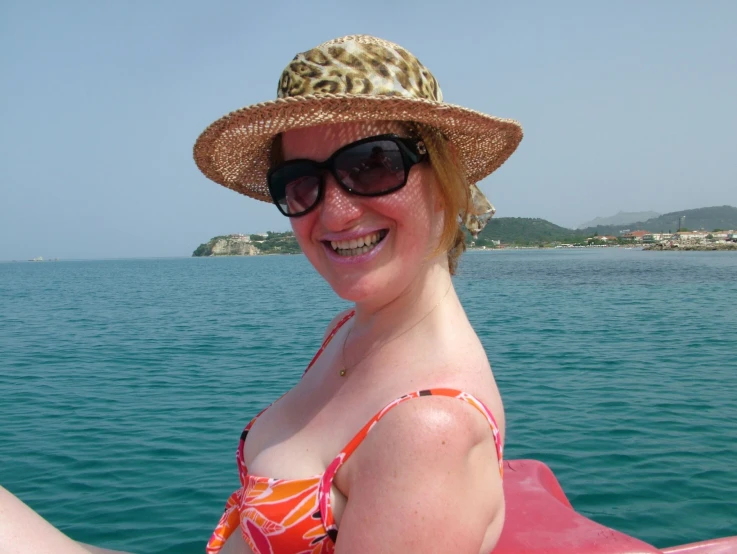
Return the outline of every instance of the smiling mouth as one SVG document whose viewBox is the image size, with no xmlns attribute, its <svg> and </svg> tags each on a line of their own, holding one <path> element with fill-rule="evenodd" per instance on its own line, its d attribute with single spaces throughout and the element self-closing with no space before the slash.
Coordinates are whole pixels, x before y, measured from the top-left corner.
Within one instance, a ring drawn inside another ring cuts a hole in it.
<svg viewBox="0 0 737 554">
<path fill-rule="evenodd" d="M 341 256 L 357 256 L 371 251 L 384 239 L 388 232 L 386 229 L 384 229 L 373 233 L 370 233 L 361 238 L 342 241 L 329 241 L 330 246 L 335 253 Z M 329 242 L 325 240 L 326 244 Z"/>
</svg>

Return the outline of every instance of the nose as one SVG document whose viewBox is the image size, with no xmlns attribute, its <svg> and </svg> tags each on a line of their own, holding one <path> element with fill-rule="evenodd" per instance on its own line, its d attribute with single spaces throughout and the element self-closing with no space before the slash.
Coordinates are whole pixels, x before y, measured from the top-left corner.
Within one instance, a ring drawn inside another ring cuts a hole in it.
<svg viewBox="0 0 737 554">
<path fill-rule="evenodd" d="M 363 212 L 361 201 L 360 197 L 348 193 L 339 185 L 331 173 L 326 173 L 325 178 L 325 185 L 323 202 L 320 208 L 320 217 L 323 224 L 327 229 L 338 231 L 348 228 L 355 220 L 359 219 Z"/>
</svg>

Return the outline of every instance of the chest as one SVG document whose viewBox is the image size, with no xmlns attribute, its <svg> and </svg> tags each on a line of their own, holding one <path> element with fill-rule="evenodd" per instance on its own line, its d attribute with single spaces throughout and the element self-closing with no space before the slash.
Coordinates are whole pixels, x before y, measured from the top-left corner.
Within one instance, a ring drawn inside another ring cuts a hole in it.
<svg viewBox="0 0 737 554">
<path fill-rule="evenodd" d="M 407 340 L 389 345 L 365 360 L 357 367 L 349 367 L 347 376 L 339 375 L 345 366 L 341 347 L 344 338 L 339 332 L 298 384 L 262 414 L 251 427 L 244 446 L 244 459 L 250 474 L 286 479 L 299 479 L 321 474 L 362 427 L 383 407 L 408 392 L 431 387 L 445 387 L 469 391 L 489 403 L 492 409 L 501 411 L 501 401 L 483 349 L 477 340 L 466 340 L 443 331 L 435 340 L 421 343 Z M 348 463 L 335 478 L 338 486 L 345 485 L 344 474 L 351 472 Z"/>
<path fill-rule="evenodd" d="M 303 379 L 299 384 L 271 406 L 254 422 L 245 439 L 243 451 L 243 459 L 248 470 L 248 485 L 245 491 L 256 490 L 254 497 L 276 497 L 283 493 L 276 491 L 272 495 L 255 489 L 266 487 L 293 491 L 298 490 L 308 504 L 318 502 L 327 495 L 331 513 L 337 522 L 341 520 L 347 499 L 349 487 L 350 462 L 329 482 L 327 490 L 318 481 L 331 463 L 350 440 L 350 429 L 360 428 L 360 417 L 350 407 L 359 400 L 349 391 L 340 392 L 342 387 L 318 386 L 309 379 Z M 269 508 L 278 512 L 281 508 L 271 501 Z"/>
<path fill-rule="evenodd" d="M 360 396 L 346 387 L 312 384 L 305 378 L 264 412 L 253 424 L 245 440 L 243 454 L 250 475 L 265 476 L 282 479 L 299 479 L 321 475 L 352 437 L 351 431 L 360 429 L 364 411 Z"/>
</svg>

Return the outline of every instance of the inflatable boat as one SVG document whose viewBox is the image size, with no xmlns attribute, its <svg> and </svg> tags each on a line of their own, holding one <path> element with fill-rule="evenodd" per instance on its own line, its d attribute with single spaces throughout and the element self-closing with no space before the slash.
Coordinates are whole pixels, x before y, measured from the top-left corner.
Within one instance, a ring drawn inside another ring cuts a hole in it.
<svg viewBox="0 0 737 554">
<path fill-rule="evenodd" d="M 505 525 L 494 554 L 644 554 L 737 554 L 737 536 L 714 539 L 707 541 L 658 549 L 642 541 L 599 524 L 575 512 L 551 470 L 544 463 L 533 460 L 511 460 L 504 463 L 504 484 L 506 508 Z"/>
<path fill-rule="evenodd" d="M 504 528 L 493 554 L 737 554 L 737 536 L 716 539 L 659 549 L 642 541 L 599 524 L 575 512 L 550 468 L 541 462 L 533 460 L 511 460 L 504 462 L 504 481 L 506 512 Z M 107 554 L 129 554 L 125 552 L 100 549 L 85 545 L 92 553 Z"/>
</svg>

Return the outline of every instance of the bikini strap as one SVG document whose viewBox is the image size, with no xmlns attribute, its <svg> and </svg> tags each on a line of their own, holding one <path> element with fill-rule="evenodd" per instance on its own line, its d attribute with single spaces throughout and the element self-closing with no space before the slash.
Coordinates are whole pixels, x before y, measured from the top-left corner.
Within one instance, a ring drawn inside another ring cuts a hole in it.
<svg viewBox="0 0 737 554">
<path fill-rule="evenodd" d="M 503 447 L 498 426 L 492 413 L 483 402 L 468 393 L 453 389 L 441 388 L 434 388 L 414 392 L 404 395 L 393 401 L 375 415 L 353 438 L 330 464 L 322 476 L 318 492 L 320 512 L 325 527 L 329 535 L 334 541 L 337 537 L 337 527 L 330 504 L 330 493 L 333 480 L 338 470 L 349 458 L 378 422 L 393 408 L 402 403 L 412 399 L 427 396 L 443 396 L 455 398 L 467 402 L 484 415 L 491 429 L 496 449 L 500 475 L 503 476 Z"/>
<path fill-rule="evenodd" d="M 320 348 L 314 356 L 308 365 L 303 374 L 303 375 L 307 373 L 317 360 L 326 348 L 341 327 L 355 314 L 355 310 L 351 309 L 344 317 L 339 320 L 339 321 L 328 335 L 324 340 Z"/>
</svg>

